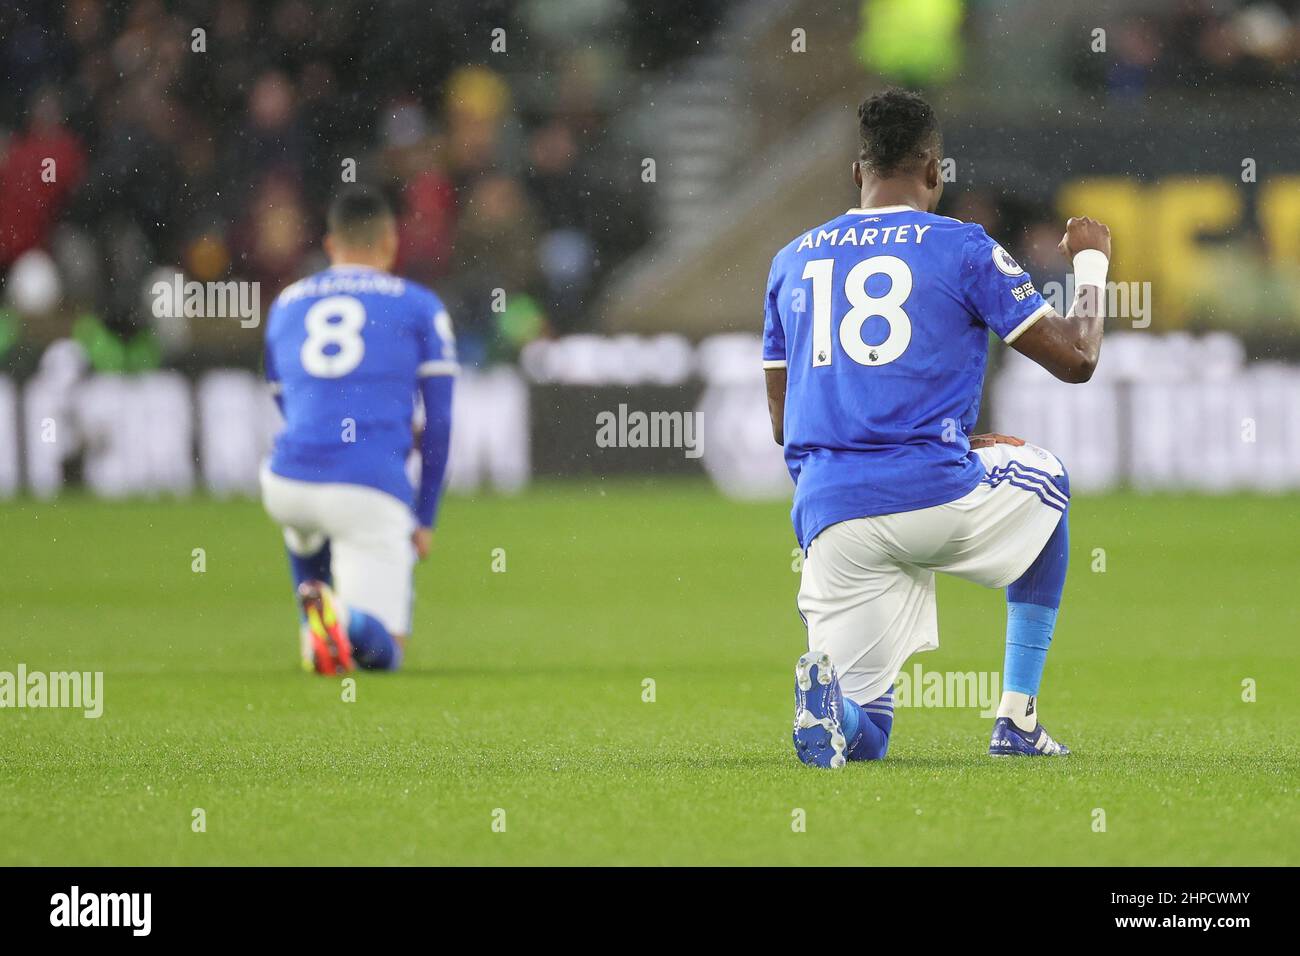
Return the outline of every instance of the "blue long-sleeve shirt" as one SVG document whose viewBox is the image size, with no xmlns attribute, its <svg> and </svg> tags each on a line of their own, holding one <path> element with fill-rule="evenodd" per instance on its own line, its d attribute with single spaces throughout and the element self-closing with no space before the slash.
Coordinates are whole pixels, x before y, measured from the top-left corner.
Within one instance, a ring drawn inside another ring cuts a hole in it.
<svg viewBox="0 0 1300 956">
<path fill-rule="evenodd" d="M 434 526 L 444 483 L 450 446 L 454 377 L 447 375 L 422 379 L 421 392 L 426 418 L 420 444 L 420 481 L 415 503 L 415 512 L 419 526 L 430 528 Z"/>
<path fill-rule="evenodd" d="M 450 318 L 436 294 L 418 284 L 363 266 L 337 266 L 290 285 L 272 304 L 267 322 L 265 363 L 267 379 L 277 391 L 286 426 L 277 437 L 270 461 L 271 472 L 296 480 L 364 485 L 391 494 L 410 506 L 422 526 L 432 526 L 445 474 L 450 425 L 452 382 L 458 366 Z M 428 422 L 420 451 L 422 467 L 419 488 L 413 488 L 405 467 L 411 446 L 411 423 L 417 389 L 425 403 Z"/>
</svg>

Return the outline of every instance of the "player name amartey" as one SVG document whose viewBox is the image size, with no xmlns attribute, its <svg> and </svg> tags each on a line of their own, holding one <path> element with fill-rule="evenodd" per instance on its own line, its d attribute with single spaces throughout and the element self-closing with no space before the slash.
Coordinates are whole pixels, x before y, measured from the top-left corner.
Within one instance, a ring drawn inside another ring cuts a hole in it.
<svg viewBox="0 0 1300 956">
<path fill-rule="evenodd" d="M 897 226 L 876 227 L 872 226 L 853 226 L 830 229 L 821 229 L 813 230 L 804 235 L 798 244 L 797 251 L 819 247 L 824 244 L 839 246 L 847 245 L 860 246 L 870 246 L 895 243 L 922 243 L 925 235 L 933 225 L 904 224 Z"/>
</svg>

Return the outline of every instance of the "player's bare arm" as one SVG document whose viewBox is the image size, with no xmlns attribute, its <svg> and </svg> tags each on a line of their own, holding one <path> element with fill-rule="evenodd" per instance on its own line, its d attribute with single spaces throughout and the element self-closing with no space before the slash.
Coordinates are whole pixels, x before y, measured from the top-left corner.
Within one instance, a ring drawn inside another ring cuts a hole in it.
<svg viewBox="0 0 1300 956">
<path fill-rule="evenodd" d="M 1107 226 L 1088 217 L 1070 218 L 1059 248 L 1066 257 L 1075 261 L 1076 291 L 1073 304 L 1067 315 L 1063 316 L 1053 310 L 1043 316 L 1014 341 L 1012 347 L 1036 362 L 1062 381 L 1073 383 L 1088 382 L 1097 366 L 1104 324 L 1104 294 L 1105 268 L 1110 256 L 1110 231 Z"/>
<path fill-rule="evenodd" d="M 787 368 L 769 368 L 765 371 L 768 407 L 772 428 L 773 438 L 778 445 L 784 445 L 783 425 L 787 378 Z"/>
<path fill-rule="evenodd" d="M 417 557 L 420 561 L 426 560 L 431 552 L 432 548 L 432 538 L 433 532 L 431 527 L 419 527 L 412 534 L 412 543 L 415 549 Z"/>
</svg>

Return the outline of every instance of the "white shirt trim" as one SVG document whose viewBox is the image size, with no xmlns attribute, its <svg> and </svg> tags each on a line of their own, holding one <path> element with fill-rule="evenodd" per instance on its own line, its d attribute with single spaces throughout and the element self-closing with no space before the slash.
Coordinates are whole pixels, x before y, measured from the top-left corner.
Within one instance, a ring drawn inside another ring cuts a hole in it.
<svg viewBox="0 0 1300 956">
<path fill-rule="evenodd" d="M 1052 311 L 1052 307 L 1050 303 L 1044 303 L 1041 307 L 1024 320 L 1004 338 L 1004 342 L 1009 345 L 1011 344 L 1036 322 L 1042 317 Z"/>
<path fill-rule="evenodd" d="M 427 377 L 439 375 L 456 375 L 460 369 L 457 362 L 453 360 L 432 360 L 421 363 L 417 369 L 417 375 L 421 377 Z"/>
<path fill-rule="evenodd" d="M 866 214 L 886 214 L 902 212 L 920 212 L 922 211 L 906 205 L 895 205 L 891 206 L 872 208 L 867 209 L 861 208 L 851 208 L 845 213 L 849 215 Z"/>
<path fill-rule="evenodd" d="M 763 360 L 762 364 L 764 369 L 782 369 L 787 367 L 787 360 Z"/>
</svg>

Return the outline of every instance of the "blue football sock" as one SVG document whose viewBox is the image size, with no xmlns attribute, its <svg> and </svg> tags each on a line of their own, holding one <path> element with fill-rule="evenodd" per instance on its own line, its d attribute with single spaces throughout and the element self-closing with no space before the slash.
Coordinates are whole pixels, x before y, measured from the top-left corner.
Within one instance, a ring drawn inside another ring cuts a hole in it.
<svg viewBox="0 0 1300 956">
<path fill-rule="evenodd" d="M 1004 667 L 1003 690 L 1033 696 L 1038 694 L 1047 655 L 1059 610 L 1035 604 L 1009 602 Z"/>
<path fill-rule="evenodd" d="M 1032 604 L 1050 608 L 1060 608 L 1068 565 L 1069 540 L 1067 508 L 1039 555 L 1025 572 L 1007 588 L 1007 600 L 1011 603 Z"/>
<path fill-rule="evenodd" d="M 298 586 L 306 581 L 318 580 L 332 586 L 331 559 L 330 543 L 327 539 L 318 552 L 310 555 L 298 555 L 287 549 L 296 598 Z M 305 624 L 305 619 L 300 606 L 299 611 L 300 620 Z"/>
<path fill-rule="evenodd" d="M 401 649 L 382 623 L 372 616 L 356 609 L 351 609 L 348 630 L 348 637 L 353 647 L 354 658 L 363 669 L 394 670 L 400 666 L 402 656 Z"/>
<path fill-rule="evenodd" d="M 1007 588 L 1008 609 L 1003 684 L 1003 690 L 1033 697 L 1037 695 L 1058 615 L 1068 566 L 1068 507 L 1042 551 L 1027 571 Z M 1068 480 L 1064 480 L 1064 490 L 1068 491 Z"/>
<path fill-rule="evenodd" d="M 887 752 L 893 721 L 893 688 L 866 705 L 860 705 L 846 697 L 844 701 L 845 707 L 845 736 L 848 743 L 847 760 L 874 760 L 883 759 Z"/>
</svg>

